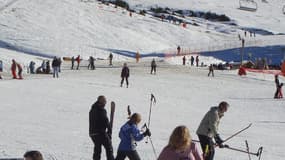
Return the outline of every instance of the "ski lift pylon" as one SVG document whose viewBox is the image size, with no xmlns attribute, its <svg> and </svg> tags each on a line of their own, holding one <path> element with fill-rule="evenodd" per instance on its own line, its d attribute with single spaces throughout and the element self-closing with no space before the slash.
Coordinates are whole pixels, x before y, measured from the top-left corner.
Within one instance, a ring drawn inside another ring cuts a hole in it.
<svg viewBox="0 0 285 160">
<path fill-rule="evenodd" d="M 239 5 L 240 5 L 239 9 L 247 11 L 250 11 L 255 12 L 258 8 L 258 7 L 257 3 L 253 0 L 239 0 Z"/>
<path fill-rule="evenodd" d="M 284 5 L 282 10 L 283 12 L 284 15 L 285 13 L 285 5 Z"/>
</svg>

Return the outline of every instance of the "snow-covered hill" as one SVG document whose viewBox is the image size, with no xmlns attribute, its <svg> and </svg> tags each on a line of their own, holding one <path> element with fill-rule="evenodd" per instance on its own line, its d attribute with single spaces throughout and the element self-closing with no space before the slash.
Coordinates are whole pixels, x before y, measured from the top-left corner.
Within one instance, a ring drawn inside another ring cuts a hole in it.
<svg viewBox="0 0 285 160">
<path fill-rule="evenodd" d="M 256 28 L 260 28 L 271 31 L 275 33 L 285 33 L 285 16 L 283 13 L 282 9 L 285 4 L 285 0 L 266 0 L 268 3 L 263 2 L 264 0 L 253 0 L 257 3 L 258 7 L 257 12 L 244 11 L 239 9 L 240 5 L 238 0 L 178 0 L 175 1 L 171 0 L 155 0 L 157 1 L 149 0 L 125 0 L 132 5 L 130 6 L 137 7 L 166 7 L 185 10 L 186 9 L 208 12 L 208 11 L 220 14 L 225 14 L 232 19 L 237 21 L 240 26 Z M 251 3 L 245 4 L 250 7 L 252 6 Z"/>
<path fill-rule="evenodd" d="M 179 1 L 178 3 L 171 1 L 156 1 L 155 3 L 151 1 L 128 1 L 134 6 L 138 4 L 147 6 L 156 4 L 168 6 L 174 8 L 187 8 L 191 6 L 198 10 L 212 11 L 218 13 L 225 13 L 238 22 L 236 27 L 219 23 L 211 22 L 200 19 L 192 19 L 201 25 L 199 26 L 188 25 L 185 29 L 181 26 L 159 21 L 148 15 L 145 16 L 134 14 L 131 18 L 126 10 L 109 5 L 109 6 L 93 1 L 84 2 L 77 0 L 51 0 L 47 1 L 35 0 L 30 1 L 24 0 L 0 0 L 0 7 L 2 7 L 0 14 L 0 45 L 1 47 L 28 53 L 37 54 L 39 53 L 50 56 L 60 56 L 81 55 L 86 58 L 92 55 L 97 57 L 106 58 L 111 50 L 126 51 L 135 53 L 137 51 L 143 54 L 155 52 L 175 52 L 175 48 L 179 45 L 192 51 L 199 50 L 207 50 L 212 47 L 223 46 L 239 46 L 240 44 L 237 38 L 237 34 L 241 32 L 239 27 L 253 27 L 267 29 L 274 32 L 283 32 L 284 28 L 284 16 L 277 11 L 277 9 L 273 10 L 268 6 L 280 6 L 280 2 L 275 0 L 263 6 L 255 13 L 237 10 L 234 3 L 228 1 L 210 2 Z M 255 39 L 249 40 L 255 45 L 264 36 L 259 36 Z M 283 43 L 279 40 L 275 40 L 278 44 Z M 268 18 L 269 14 L 275 18 Z M 273 35 L 270 40 L 274 41 Z"/>
</svg>

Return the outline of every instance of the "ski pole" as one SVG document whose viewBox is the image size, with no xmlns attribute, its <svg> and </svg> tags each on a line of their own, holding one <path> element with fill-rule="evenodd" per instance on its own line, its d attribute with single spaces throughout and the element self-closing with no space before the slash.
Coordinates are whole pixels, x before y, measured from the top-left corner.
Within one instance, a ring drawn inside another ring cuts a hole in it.
<svg viewBox="0 0 285 160">
<path fill-rule="evenodd" d="M 150 127 L 150 123 L 151 115 L 152 107 L 153 103 L 156 103 L 156 99 L 153 94 L 151 94 L 150 107 L 149 113 L 148 126 L 147 125 L 148 129 Z"/>
<path fill-rule="evenodd" d="M 158 158 L 156 152 L 153 142 L 150 136 L 147 137 L 149 138 L 152 148 L 153 152 L 155 156 L 155 160 L 156 159 Z M 146 128 L 148 131 L 148 128 L 146 124 L 147 123 L 145 123 L 142 128 Z"/>
<path fill-rule="evenodd" d="M 229 147 L 225 147 L 225 148 L 236 151 L 243 153 L 248 153 L 246 154 L 254 155 L 260 157 L 262 152 L 263 147 L 260 147 L 257 152 L 258 153 L 249 152 L 251 151 L 246 151 L 239 149 L 231 147 L 227 146 Z"/>
<path fill-rule="evenodd" d="M 251 158 L 249 152 L 249 146 L 247 140 L 245 140 L 246 148 L 246 149 L 248 153 L 249 160 L 251 160 Z"/>
<path fill-rule="evenodd" d="M 235 133 L 229 137 L 224 140 L 223 142 L 225 142 L 229 140 L 237 135 L 251 127 L 252 123 L 251 122 L 248 126 Z"/>
<path fill-rule="evenodd" d="M 156 103 L 156 99 L 153 94 L 151 94 L 150 107 L 149 114 L 148 123 L 147 127 L 149 128 L 150 127 L 150 123 L 151 115 L 152 107 L 153 103 Z M 148 143 L 148 139 L 147 138 L 145 143 Z"/>
</svg>

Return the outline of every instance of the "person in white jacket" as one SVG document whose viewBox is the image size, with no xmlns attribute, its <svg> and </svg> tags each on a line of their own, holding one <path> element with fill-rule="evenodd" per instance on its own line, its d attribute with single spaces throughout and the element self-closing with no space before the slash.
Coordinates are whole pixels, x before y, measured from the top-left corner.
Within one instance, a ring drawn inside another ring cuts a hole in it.
<svg viewBox="0 0 285 160">
<path fill-rule="evenodd" d="M 228 102 L 222 101 L 218 106 L 212 107 L 211 108 L 206 114 L 200 123 L 200 124 L 196 132 L 200 141 L 200 144 L 202 148 L 205 160 L 212 160 L 214 159 L 215 147 L 215 142 L 214 144 L 213 139 L 214 137 L 215 141 L 220 148 L 224 148 L 223 142 L 218 133 L 218 128 L 220 120 L 223 117 L 229 106 Z"/>
</svg>

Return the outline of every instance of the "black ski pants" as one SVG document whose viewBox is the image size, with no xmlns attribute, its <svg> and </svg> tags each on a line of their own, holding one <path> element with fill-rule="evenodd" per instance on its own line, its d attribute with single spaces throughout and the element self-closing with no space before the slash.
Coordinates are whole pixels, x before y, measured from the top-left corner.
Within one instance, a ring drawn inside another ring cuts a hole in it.
<svg viewBox="0 0 285 160">
<path fill-rule="evenodd" d="M 203 151 L 204 160 L 212 160 L 214 159 L 215 149 L 215 143 L 214 143 L 212 138 L 202 135 L 198 135 L 198 136 L 200 143 L 201 147 Z M 208 146 L 208 150 L 206 151 L 207 146 Z"/>
<path fill-rule="evenodd" d="M 156 66 L 151 66 L 151 75 L 154 71 L 154 75 L 156 72 Z"/>
<path fill-rule="evenodd" d="M 128 77 L 122 77 L 121 82 L 121 88 L 124 82 L 124 79 L 126 79 L 126 83 L 128 87 L 129 84 L 128 79 Z"/>
<path fill-rule="evenodd" d="M 91 136 L 91 138 L 94 144 L 94 147 L 93 160 L 100 160 L 101 158 L 102 144 L 104 147 L 106 152 L 107 160 L 114 160 L 113 152 L 113 148 L 112 145 L 111 140 L 107 134 L 108 133 L 102 134 L 100 134 Z"/>
<path fill-rule="evenodd" d="M 130 158 L 128 159 L 131 160 L 141 160 L 136 150 L 132 150 L 134 151 L 118 151 L 117 156 L 115 160 L 125 160 L 126 157 Z"/>
<path fill-rule="evenodd" d="M 213 78 L 214 76 L 214 71 L 212 70 L 210 70 L 208 74 L 208 78 L 212 72 L 212 74 Z"/>
</svg>

